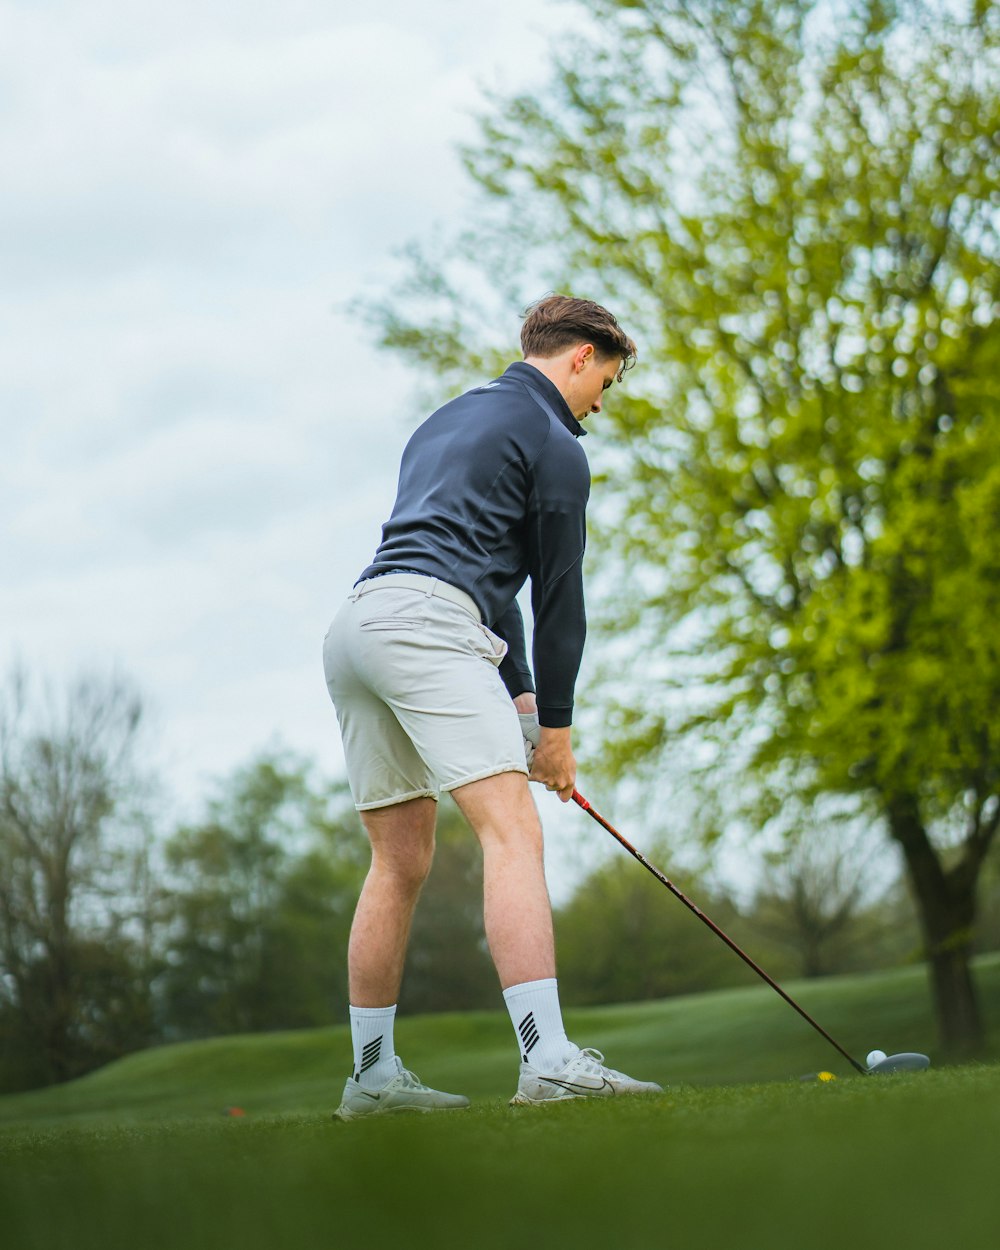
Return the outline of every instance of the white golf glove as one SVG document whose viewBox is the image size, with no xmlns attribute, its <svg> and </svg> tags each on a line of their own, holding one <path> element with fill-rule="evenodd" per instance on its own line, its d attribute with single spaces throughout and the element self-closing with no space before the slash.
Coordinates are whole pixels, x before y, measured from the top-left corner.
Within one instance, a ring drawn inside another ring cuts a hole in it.
<svg viewBox="0 0 1000 1250">
<path fill-rule="evenodd" d="M 535 751 L 540 741 L 540 727 L 537 713 L 518 713 L 524 745 L 527 767 L 531 768 Z"/>
</svg>

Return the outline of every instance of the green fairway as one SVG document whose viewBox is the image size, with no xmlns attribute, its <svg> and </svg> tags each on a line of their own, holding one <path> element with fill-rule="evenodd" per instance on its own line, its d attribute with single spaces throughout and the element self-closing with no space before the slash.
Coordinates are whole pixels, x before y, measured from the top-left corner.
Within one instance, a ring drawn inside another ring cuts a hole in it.
<svg viewBox="0 0 1000 1250">
<path fill-rule="evenodd" d="M 226 1039 L 145 1052 L 60 1089 L 0 1099 L 0 1243 L 8 1250 L 116 1250 L 120 1247 L 437 1246 L 660 1246 L 693 1237 L 709 1247 L 993 1247 L 1000 1216 L 995 1180 L 1000 1123 L 1000 1064 L 970 1065 L 884 1079 L 852 1077 L 848 1065 L 767 989 L 754 989 L 569 1014 L 574 1039 L 606 1048 L 610 1063 L 669 1085 L 663 1098 L 509 1110 L 515 1075 L 509 1024 L 500 1014 L 420 1018 L 400 1022 L 401 1052 L 422 1077 L 474 1096 L 473 1111 L 435 1117 L 391 1117 L 343 1126 L 330 1120 L 349 1057 L 345 1030 Z M 790 987 L 848 1049 L 934 1049 L 922 969 Z M 979 961 L 977 976 L 995 1039 L 1000 1031 L 1000 956 Z M 825 1067 L 837 1080 L 800 1082 L 797 1076 Z M 226 1119 L 222 1109 L 237 1103 L 247 1116 Z"/>
</svg>

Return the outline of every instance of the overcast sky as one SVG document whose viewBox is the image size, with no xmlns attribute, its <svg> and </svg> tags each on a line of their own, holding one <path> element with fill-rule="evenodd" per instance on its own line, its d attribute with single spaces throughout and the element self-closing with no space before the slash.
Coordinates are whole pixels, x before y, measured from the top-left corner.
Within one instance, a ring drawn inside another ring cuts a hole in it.
<svg viewBox="0 0 1000 1250">
<path fill-rule="evenodd" d="M 339 739 L 321 673 L 320 647 L 329 618 L 372 552 L 393 497 L 399 453 L 420 412 L 415 378 L 369 345 L 370 332 L 348 323 L 344 302 L 391 280 L 395 250 L 455 215 L 468 188 L 454 146 L 472 135 L 482 87 L 523 88 L 544 82 L 551 39 L 574 14 L 566 5 L 527 0 L 345 3 L 341 0 L 175 0 L 164 6 L 121 0 L 1 0 L 0 10 L 0 415 L 0 658 L 60 683 L 80 669 L 121 667 L 146 694 L 156 731 L 156 766 L 183 806 L 196 809 L 212 780 L 267 746 L 282 744 L 315 757 L 330 774 L 343 770 Z"/>
</svg>

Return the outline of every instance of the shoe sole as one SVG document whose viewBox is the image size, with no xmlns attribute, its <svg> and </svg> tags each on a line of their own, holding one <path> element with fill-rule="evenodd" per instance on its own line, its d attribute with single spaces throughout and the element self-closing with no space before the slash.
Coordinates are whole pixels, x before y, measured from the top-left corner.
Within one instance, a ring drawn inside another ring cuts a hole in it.
<svg viewBox="0 0 1000 1250">
<path fill-rule="evenodd" d="M 565 1101 L 583 1100 L 595 1096 L 568 1092 L 538 1099 L 534 1099 L 519 1091 L 509 1101 L 510 1106 L 524 1105 L 529 1106 L 538 1106 Z M 603 1097 L 609 1097 L 614 1095 L 599 1095 Z"/>
<path fill-rule="evenodd" d="M 371 1111 L 355 1112 L 349 1109 L 339 1108 L 332 1113 L 332 1118 L 343 1122 L 380 1116 L 405 1113 L 428 1114 L 469 1110 L 469 1106 L 439 1107 L 406 1105 L 372 1109 Z"/>
<path fill-rule="evenodd" d="M 513 1106 L 523 1105 L 528 1106 L 539 1106 L 563 1101 L 633 1097 L 659 1097 L 663 1092 L 662 1088 L 656 1090 L 614 1091 L 607 1093 L 596 1091 L 592 1094 L 577 1093 L 567 1092 L 549 1097 L 534 1099 L 519 1091 L 511 1098 L 508 1105 Z"/>
</svg>

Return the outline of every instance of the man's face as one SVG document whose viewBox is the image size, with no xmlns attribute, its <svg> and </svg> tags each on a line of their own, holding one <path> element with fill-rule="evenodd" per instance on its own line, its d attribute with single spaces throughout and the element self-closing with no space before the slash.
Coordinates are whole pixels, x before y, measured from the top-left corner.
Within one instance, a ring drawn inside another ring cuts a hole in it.
<svg viewBox="0 0 1000 1250">
<path fill-rule="evenodd" d="M 584 345 L 574 359 L 574 371 L 570 384 L 570 393 L 566 397 L 574 416 L 581 421 L 591 414 L 601 410 L 604 391 L 614 382 L 621 364 L 620 360 L 599 357 L 591 345 Z"/>
</svg>

